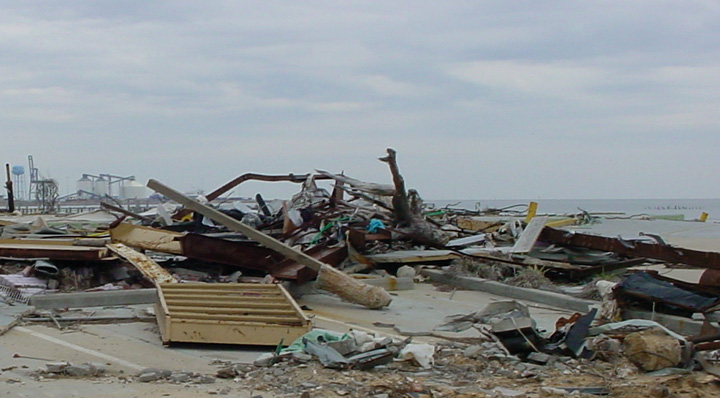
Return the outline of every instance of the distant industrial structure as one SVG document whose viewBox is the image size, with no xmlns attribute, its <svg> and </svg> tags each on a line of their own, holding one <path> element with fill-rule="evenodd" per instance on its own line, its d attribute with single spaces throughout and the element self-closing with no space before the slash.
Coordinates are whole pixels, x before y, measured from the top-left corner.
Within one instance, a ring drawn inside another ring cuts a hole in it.
<svg viewBox="0 0 720 398">
<path fill-rule="evenodd" d="M 38 210 L 41 212 L 49 212 L 55 212 L 58 199 L 58 184 L 54 179 L 46 178 L 41 178 L 39 175 L 39 170 L 35 167 L 32 155 L 28 155 L 28 160 L 30 175 L 30 180 L 27 200 L 30 201 L 35 200 L 38 204 Z"/>
<path fill-rule="evenodd" d="M 3 209 L 12 207 L 17 210 L 24 213 L 49 213 L 60 212 L 73 213 L 100 209 L 103 205 L 111 202 L 118 206 L 139 211 L 144 211 L 158 204 L 158 199 L 150 197 L 149 190 L 142 184 L 135 180 L 135 176 L 121 176 L 107 173 L 95 174 L 85 173 L 77 182 L 76 191 L 61 197 L 58 195 L 59 189 L 57 181 L 53 179 L 41 176 L 32 155 L 28 155 L 28 166 L 5 164 L 6 180 L 5 186 L 8 193 L 7 197 L 0 192 L 0 205 Z"/>
<path fill-rule="evenodd" d="M 146 187 L 142 184 L 136 181 L 134 176 L 120 176 L 109 174 L 100 174 L 96 175 L 90 174 L 83 174 L 81 178 L 77 181 L 77 189 L 76 197 L 79 199 L 84 199 L 109 197 L 122 200 L 135 199 L 145 199 L 149 196 Z"/>
</svg>

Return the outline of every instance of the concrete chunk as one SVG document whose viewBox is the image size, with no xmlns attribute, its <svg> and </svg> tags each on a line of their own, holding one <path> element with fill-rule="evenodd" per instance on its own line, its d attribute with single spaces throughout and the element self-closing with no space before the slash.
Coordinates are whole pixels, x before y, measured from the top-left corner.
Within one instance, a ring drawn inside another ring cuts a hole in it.
<svg viewBox="0 0 720 398">
<path fill-rule="evenodd" d="M 146 372 L 148 373 L 143 373 L 139 376 L 138 377 L 138 381 L 143 382 L 148 382 L 155 381 L 159 379 L 160 379 L 160 375 L 156 372 Z"/>
<path fill-rule="evenodd" d="M 70 363 L 66 362 L 52 362 L 50 363 L 46 363 L 46 369 L 48 373 L 62 373 L 69 365 L 70 367 Z"/>
<path fill-rule="evenodd" d="M 82 365 L 72 365 L 65 368 L 65 375 L 77 377 L 90 376 L 95 374 L 95 369 L 92 365 L 84 364 Z"/>
</svg>

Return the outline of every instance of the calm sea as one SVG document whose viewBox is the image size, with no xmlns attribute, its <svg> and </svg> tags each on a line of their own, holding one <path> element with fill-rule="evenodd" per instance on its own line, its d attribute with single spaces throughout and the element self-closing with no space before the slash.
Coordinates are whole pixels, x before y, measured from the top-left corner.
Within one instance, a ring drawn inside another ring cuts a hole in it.
<svg viewBox="0 0 720 398">
<path fill-rule="evenodd" d="M 538 203 L 538 214 L 559 215 L 573 215 L 579 213 L 580 209 L 593 213 L 618 213 L 613 215 L 626 217 L 641 215 L 670 217 L 680 216 L 687 220 L 698 219 L 704 211 L 709 214 L 709 220 L 720 221 L 720 199 L 582 199 L 575 200 L 569 199 L 537 199 L 495 200 L 482 199 L 478 200 L 427 200 L 427 204 L 434 204 L 436 208 L 449 207 L 473 210 L 481 210 L 489 208 L 496 209 L 505 209 L 521 211 L 526 210 L 528 202 L 534 201 Z"/>
</svg>

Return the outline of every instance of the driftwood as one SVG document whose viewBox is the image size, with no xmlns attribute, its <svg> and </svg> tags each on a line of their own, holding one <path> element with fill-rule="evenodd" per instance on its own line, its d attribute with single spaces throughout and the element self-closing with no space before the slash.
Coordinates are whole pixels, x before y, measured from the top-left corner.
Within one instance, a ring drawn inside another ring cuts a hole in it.
<svg viewBox="0 0 720 398">
<path fill-rule="evenodd" d="M 418 193 L 414 190 L 406 191 L 404 178 L 400 173 L 396 157 L 396 151 L 389 147 L 387 150 L 388 155 L 379 160 L 388 163 L 395 187 L 392 197 L 393 212 L 398 229 L 405 235 L 416 238 L 419 241 L 436 246 L 443 246 L 448 241 L 448 237 L 440 230 L 426 220 L 421 214 L 422 208 L 422 201 Z"/>
<path fill-rule="evenodd" d="M 333 179 L 339 183 L 346 184 L 361 191 L 371 194 L 382 196 L 392 196 L 395 190 L 394 187 L 386 184 L 382 184 L 370 183 L 362 181 L 342 175 L 336 175 L 326 171 L 320 170 L 316 170 L 317 173 L 326 178 Z"/>
<path fill-rule="evenodd" d="M 364 193 L 360 191 L 344 187 L 345 186 L 336 185 L 336 188 L 341 191 L 348 193 L 348 195 L 352 196 L 355 198 L 359 198 L 364 200 L 384 209 L 391 211 L 393 210 L 391 206 L 380 200 L 376 199 L 371 196 Z"/>
</svg>

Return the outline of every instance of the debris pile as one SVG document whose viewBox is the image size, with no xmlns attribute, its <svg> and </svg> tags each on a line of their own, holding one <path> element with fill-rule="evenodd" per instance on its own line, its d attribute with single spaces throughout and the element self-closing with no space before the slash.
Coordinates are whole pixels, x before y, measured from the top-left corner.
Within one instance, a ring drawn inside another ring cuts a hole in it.
<svg viewBox="0 0 720 398">
<path fill-rule="evenodd" d="M 0 298 L 9 305 L 35 304 L 35 315 L 22 314 L 24 321 L 63 325 L 72 318 L 61 304 L 64 294 L 102 294 L 103 305 L 153 304 L 161 344 L 198 343 L 272 346 L 277 350 L 258 357 L 254 364 L 229 363 L 216 376 L 261 390 L 322 396 L 383 397 L 557 396 L 569 394 L 622 395 L 622 379 L 704 371 L 720 378 L 719 277 L 720 253 L 671 246 L 658 234 L 644 233 L 632 238 L 580 232 L 575 227 L 589 228 L 608 222 L 584 210 L 574 215 L 538 215 L 532 203 L 521 212 L 514 208 L 475 210 L 433 207 L 424 203 L 418 191 L 407 189 L 393 149 L 380 159 L 389 166 L 393 185 L 372 183 L 325 171 L 283 175 L 244 174 L 205 196 L 185 195 L 154 179 L 147 182 L 162 202 L 155 209 L 139 214 L 105 202 L 96 212 L 71 215 L 11 215 L 0 218 Z M 431 279 L 454 284 L 450 289 L 463 289 L 467 282 L 493 293 L 549 305 L 586 308 L 571 316 L 560 318 L 551 332 L 539 329 L 527 305 L 518 301 L 499 301 L 474 312 L 450 315 L 421 341 L 358 332 L 338 333 L 313 327 L 313 319 L 294 301 L 305 293 L 329 292 L 360 308 L 385 311 L 392 306 L 394 292 Z M 287 200 L 266 200 L 260 193 L 252 199 L 222 199 L 233 188 L 249 180 L 297 183 L 300 191 Z M 215 379 L 196 372 L 175 372 L 148 367 L 133 379 L 145 383 L 213 383 Z M 104 374 L 103 366 L 49 363 L 44 372 L 48 377 L 92 377 Z M 677 269 L 694 270 L 700 275 L 694 282 L 674 276 Z M 477 335 L 455 339 L 446 335 L 470 330 Z M 151 300 L 141 294 L 131 297 L 131 292 L 150 292 Z M 330 183 L 330 189 L 321 188 L 320 180 Z"/>
</svg>

